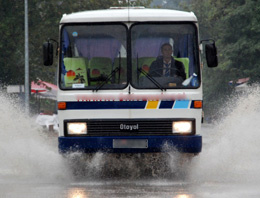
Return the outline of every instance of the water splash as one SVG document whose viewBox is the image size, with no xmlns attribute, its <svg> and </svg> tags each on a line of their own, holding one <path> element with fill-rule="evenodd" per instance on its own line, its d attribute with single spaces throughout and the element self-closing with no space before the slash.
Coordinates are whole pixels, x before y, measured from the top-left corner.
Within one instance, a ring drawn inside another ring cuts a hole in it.
<svg viewBox="0 0 260 198">
<path fill-rule="evenodd" d="M 202 133 L 204 143 L 202 153 L 193 159 L 190 167 L 191 171 L 190 180 L 197 182 L 260 182 L 260 172 L 259 168 L 260 158 L 260 124 L 259 120 L 260 116 L 260 87 L 256 86 L 244 93 L 231 99 L 227 102 L 226 106 L 222 112 L 222 119 L 217 123 L 208 127 L 204 126 Z M 35 119 L 27 117 L 22 112 L 20 107 L 16 101 L 7 97 L 0 93 L 0 113 L 1 124 L 0 131 L 1 135 L 0 142 L 0 178 L 18 177 L 52 181 L 71 177 L 70 168 L 64 160 L 58 153 L 57 148 L 57 139 L 47 137 L 35 123 Z M 133 177 L 138 178 L 145 175 L 159 176 L 163 176 L 175 171 L 174 169 L 180 158 L 179 154 L 174 152 L 162 158 L 155 156 L 146 158 L 141 154 L 132 156 L 130 155 L 124 158 L 112 157 L 108 154 L 98 153 L 92 156 L 86 163 L 85 159 L 81 161 L 83 170 L 88 170 L 87 174 L 87 178 L 99 176 L 109 173 L 112 178 L 115 174 L 125 174 L 124 177 L 129 178 Z M 159 169 L 153 165 L 159 161 L 159 166 L 164 167 L 165 161 L 160 159 L 165 159 L 170 165 L 170 169 Z M 70 157 L 75 158 L 83 156 L 74 152 Z"/>
<path fill-rule="evenodd" d="M 24 179 L 29 178 L 33 180 L 43 181 L 45 179 L 63 179 L 68 176 L 62 157 L 58 153 L 56 143 L 45 134 L 43 132 L 41 128 L 35 124 L 35 119 L 27 116 L 23 112 L 18 100 L 6 96 L 2 93 L 0 93 L 0 118 L 1 122 L 0 131 L 1 136 L 0 141 L 0 178 L 12 178 L 12 177 Z"/>
<path fill-rule="evenodd" d="M 251 88 L 241 93 L 241 92 L 229 100 L 222 111 L 222 118 L 212 126 L 204 128 L 204 135 L 205 144 L 202 152 L 194 163 L 195 168 L 193 172 L 192 178 L 201 181 L 235 182 L 260 182 L 260 119 L 260 86 L 252 86 Z"/>
</svg>

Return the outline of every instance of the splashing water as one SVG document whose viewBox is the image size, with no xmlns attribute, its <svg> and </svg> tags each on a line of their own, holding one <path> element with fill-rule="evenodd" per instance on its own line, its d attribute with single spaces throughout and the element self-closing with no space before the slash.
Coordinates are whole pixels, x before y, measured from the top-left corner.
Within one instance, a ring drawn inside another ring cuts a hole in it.
<svg viewBox="0 0 260 198">
<path fill-rule="evenodd" d="M 195 169 L 193 171 L 192 178 L 201 181 L 233 182 L 260 182 L 260 102 L 260 86 L 253 86 L 246 91 L 239 94 L 239 96 L 235 96 L 227 102 L 226 106 L 222 112 L 222 119 L 205 130 L 203 135 L 206 142 L 200 155 L 194 162 Z"/>
<path fill-rule="evenodd" d="M 29 178 L 32 180 L 37 180 L 42 181 L 45 179 L 64 179 L 64 177 L 68 177 L 66 169 L 64 165 L 63 160 L 57 151 L 57 146 L 43 132 L 41 128 L 35 124 L 35 119 L 26 116 L 21 109 L 19 104 L 16 100 L 6 96 L 2 93 L 0 93 L 0 117 L 1 123 L 0 132 L 1 136 L 0 141 L 0 178 L 9 178 L 13 177 L 22 179 Z"/>
<path fill-rule="evenodd" d="M 249 91 L 245 92 L 240 96 L 230 99 L 222 113 L 223 117 L 219 122 L 204 128 L 202 134 L 204 143 L 202 153 L 193 159 L 190 165 L 191 173 L 190 177 L 191 181 L 202 182 L 216 181 L 221 182 L 243 182 L 247 181 L 256 182 L 260 182 L 260 128 L 260 87 L 256 86 Z M 16 177 L 52 181 L 67 179 L 71 177 L 70 171 L 66 161 L 61 157 L 57 150 L 57 139 L 47 137 L 35 123 L 35 119 L 26 117 L 17 103 L 9 98 L 0 93 L 0 111 L 1 127 L 0 131 L 1 135 L 0 142 L 0 178 Z M 160 160 L 156 156 L 146 159 L 142 155 L 130 156 L 130 158 L 111 158 L 109 154 L 97 153 L 92 156 L 91 160 L 85 161 L 80 161 L 84 170 L 88 170 L 88 174 L 95 177 L 103 174 L 108 169 L 113 177 L 114 172 L 111 169 L 118 170 L 123 169 L 126 177 L 138 177 L 147 173 L 160 175 L 161 174 L 167 175 L 169 170 L 171 172 L 180 158 L 176 152 L 167 155 L 166 160 L 170 165 L 170 170 L 163 169 L 156 173 L 159 169 L 153 166 L 154 162 Z M 74 153 L 69 156 L 74 163 L 74 158 L 83 158 L 80 154 Z M 160 161 L 159 165 L 164 166 L 164 161 Z"/>
<path fill-rule="evenodd" d="M 66 155 L 66 159 L 69 161 L 68 165 L 70 166 L 74 176 L 76 176 L 77 180 L 88 179 L 100 180 L 115 179 L 139 180 L 162 179 L 169 179 L 174 177 L 176 179 L 181 179 L 186 178 L 186 176 L 189 171 L 187 165 L 190 165 L 191 155 L 187 154 L 180 154 L 177 150 L 176 152 L 173 147 L 171 152 L 155 153 L 104 153 L 84 154 L 75 152 Z"/>
</svg>

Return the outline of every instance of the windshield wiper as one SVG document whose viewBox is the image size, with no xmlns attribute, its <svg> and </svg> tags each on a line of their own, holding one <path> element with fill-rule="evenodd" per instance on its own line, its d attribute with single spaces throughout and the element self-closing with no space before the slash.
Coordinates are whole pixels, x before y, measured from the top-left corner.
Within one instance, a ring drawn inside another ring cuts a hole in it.
<svg viewBox="0 0 260 198">
<path fill-rule="evenodd" d="M 139 72 L 141 73 L 151 81 L 157 88 L 161 89 L 161 91 L 166 91 L 166 89 L 162 87 L 160 83 L 155 80 L 150 74 L 146 72 L 141 68 L 139 68 L 139 60 L 138 55 L 137 53 L 136 60 L 137 58 L 136 63 L 136 67 L 138 72 L 137 73 L 137 80 L 139 85 Z"/>
<path fill-rule="evenodd" d="M 157 88 L 161 89 L 161 91 L 166 91 L 166 89 L 162 87 L 160 83 L 153 78 L 149 73 L 145 72 L 142 68 L 138 68 L 138 71 L 141 73 L 151 81 Z"/>
<path fill-rule="evenodd" d="M 121 67 L 121 52 L 119 50 L 119 68 L 118 81 L 118 85 L 120 83 L 120 79 Z"/>
<path fill-rule="evenodd" d="M 120 70 L 119 67 L 116 67 L 106 78 L 102 83 L 103 84 L 101 84 L 94 89 L 93 88 L 93 92 L 96 91 L 96 92 L 104 86 L 116 73 Z"/>
</svg>

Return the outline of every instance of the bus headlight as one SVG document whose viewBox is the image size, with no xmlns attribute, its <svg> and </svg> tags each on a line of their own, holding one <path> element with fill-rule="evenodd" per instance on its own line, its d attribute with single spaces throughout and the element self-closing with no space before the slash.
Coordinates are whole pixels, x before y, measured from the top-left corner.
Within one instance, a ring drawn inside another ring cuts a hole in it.
<svg viewBox="0 0 260 198">
<path fill-rule="evenodd" d="M 172 126 L 172 132 L 174 133 L 187 134 L 192 133 L 192 121 L 173 121 Z"/>
<path fill-rule="evenodd" d="M 67 129 L 68 135 L 83 135 L 87 134 L 87 123 L 83 122 L 68 122 L 67 125 Z"/>
</svg>

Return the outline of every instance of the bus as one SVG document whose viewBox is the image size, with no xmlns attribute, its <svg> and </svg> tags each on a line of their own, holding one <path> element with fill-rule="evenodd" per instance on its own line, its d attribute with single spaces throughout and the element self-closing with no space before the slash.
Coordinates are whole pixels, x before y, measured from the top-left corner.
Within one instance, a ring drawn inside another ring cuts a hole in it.
<svg viewBox="0 0 260 198">
<path fill-rule="evenodd" d="M 201 124 L 203 103 L 202 74 L 202 52 L 204 47 L 208 67 L 216 67 L 218 63 L 216 49 L 214 40 L 200 40 L 197 19 L 193 12 L 188 12 L 165 9 L 151 9 L 140 7 L 134 8 L 112 8 L 104 10 L 85 11 L 62 15 L 59 26 L 59 42 L 52 39 L 43 44 L 43 57 L 44 65 L 49 66 L 53 64 L 54 42 L 57 42 L 58 66 L 58 91 L 57 95 L 59 128 L 58 146 L 61 153 L 65 153 L 77 151 L 84 153 L 106 152 L 111 153 L 161 153 L 176 150 L 181 153 L 196 155 L 200 153 L 202 148 Z M 165 75 L 163 46 L 168 46 L 170 53 L 170 75 Z M 158 62 L 162 63 L 161 68 L 154 66 Z"/>
</svg>

